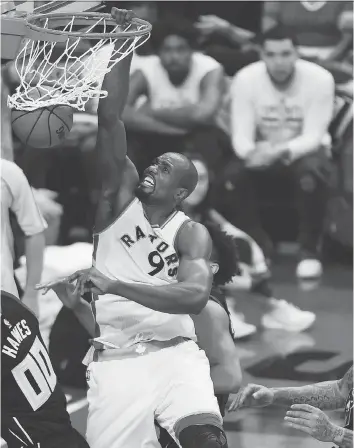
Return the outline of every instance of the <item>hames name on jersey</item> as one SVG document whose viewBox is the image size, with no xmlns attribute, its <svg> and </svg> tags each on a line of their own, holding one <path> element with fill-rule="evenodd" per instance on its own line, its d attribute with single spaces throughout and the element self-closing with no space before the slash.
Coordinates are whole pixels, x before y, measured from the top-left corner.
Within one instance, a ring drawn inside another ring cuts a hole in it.
<svg viewBox="0 0 354 448">
<path fill-rule="evenodd" d="M 120 215 L 114 223 L 100 233 L 94 235 L 94 242 L 93 265 L 106 276 L 112 279 L 128 283 L 136 283 L 154 286 L 162 286 L 177 282 L 179 258 L 175 248 L 176 239 L 181 228 L 190 219 L 181 211 L 174 211 L 161 227 L 151 225 L 146 216 L 141 202 L 136 197 Z M 105 348 L 126 348 L 139 342 L 153 340 L 168 340 L 180 336 L 196 340 L 194 325 L 190 315 L 176 315 L 158 312 L 120 296 L 109 294 L 95 297 L 91 304 L 96 323 L 97 334 L 95 340 L 103 344 Z"/>
<path fill-rule="evenodd" d="M 22 341 L 28 336 L 32 334 L 30 329 L 25 319 L 23 319 L 15 324 L 12 328 L 11 324 L 4 318 L 4 325 L 10 329 L 10 335 L 6 339 L 7 346 L 5 343 L 2 347 L 2 353 L 7 355 L 15 359 L 16 359 Z"/>
<path fill-rule="evenodd" d="M 7 441 L 10 448 L 17 441 L 21 447 L 26 445 L 20 441 L 27 441 L 27 446 L 31 446 L 28 439 L 40 441 L 56 434 L 62 434 L 71 431 L 70 419 L 66 409 L 66 399 L 59 385 L 39 330 L 38 320 L 31 311 L 22 304 L 16 297 L 1 290 L 1 417 L 2 437 Z"/>
</svg>

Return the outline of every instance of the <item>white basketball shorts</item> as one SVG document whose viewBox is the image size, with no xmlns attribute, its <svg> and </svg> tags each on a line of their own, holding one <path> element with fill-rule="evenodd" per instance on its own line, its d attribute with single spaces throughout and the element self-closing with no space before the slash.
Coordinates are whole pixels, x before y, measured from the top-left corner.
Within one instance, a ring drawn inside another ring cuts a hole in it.
<svg viewBox="0 0 354 448">
<path fill-rule="evenodd" d="M 205 353 L 192 341 L 187 341 L 178 345 L 137 357 L 116 360 L 93 362 L 89 363 L 87 376 L 89 388 L 88 394 L 89 410 L 87 426 L 87 440 L 91 448 L 160 448 L 154 423 L 155 419 L 161 426 L 165 428 L 178 443 L 178 436 L 184 428 L 194 424 L 207 424 L 222 427 L 222 420 L 210 375 L 210 366 Z"/>
</svg>

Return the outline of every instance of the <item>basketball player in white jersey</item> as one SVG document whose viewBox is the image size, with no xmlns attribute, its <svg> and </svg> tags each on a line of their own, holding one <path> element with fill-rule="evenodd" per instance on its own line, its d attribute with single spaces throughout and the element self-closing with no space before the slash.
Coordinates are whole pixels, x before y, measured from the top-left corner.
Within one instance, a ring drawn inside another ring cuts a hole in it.
<svg viewBox="0 0 354 448">
<path fill-rule="evenodd" d="M 209 364 L 204 352 L 197 347 L 194 325 L 190 314 L 198 314 L 207 303 L 212 282 L 212 273 L 210 268 L 211 240 L 205 227 L 193 222 L 176 207 L 192 192 L 197 182 L 197 173 L 191 161 L 180 154 L 166 153 L 146 169 L 140 181 L 135 168 L 127 157 L 125 130 L 121 118 L 129 88 L 130 56 L 119 62 L 105 77 L 102 88 L 108 92 L 108 97 L 99 101 L 97 146 L 102 176 L 102 195 L 97 214 L 94 238 L 93 266 L 111 280 L 109 291 L 94 290 L 105 295 L 95 295 L 92 304 L 92 314 L 83 300 L 79 305 L 95 327 L 96 335 L 91 349 L 86 358 L 87 364 L 89 413 L 87 427 L 87 439 L 91 448 L 128 448 L 159 447 L 154 424 L 155 418 L 183 448 L 218 448 L 228 446 L 222 428 L 222 419 L 211 381 Z M 119 24 L 132 19 L 131 12 L 113 8 L 112 15 Z M 78 280 L 76 289 L 82 291 L 90 280 L 90 271 L 73 275 Z"/>
</svg>

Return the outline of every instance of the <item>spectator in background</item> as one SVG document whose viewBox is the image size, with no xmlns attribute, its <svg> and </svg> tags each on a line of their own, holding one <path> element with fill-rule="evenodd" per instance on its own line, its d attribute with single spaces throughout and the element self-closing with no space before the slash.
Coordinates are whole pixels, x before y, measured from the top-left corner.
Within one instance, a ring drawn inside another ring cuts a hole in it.
<svg viewBox="0 0 354 448">
<path fill-rule="evenodd" d="M 262 60 L 243 69 L 234 78 L 231 94 L 231 126 L 233 148 L 237 157 L 219 182 L 219 199 L 217 206 L 221 213 L 230 221 L 255 238 L 269 257 L 270 253 L 270 242 L 261 227 L 258 215 L 258 206 L 254 192 L 255 178 L 264 189 L 266 179 L 274 184 L 274 173 L 291 179 L 296 189 L 296 201 L 299 218 L 300 261 L 297 267 L 297 276 L 303 278 L 319 277 L 322 272 L 319 252 L 326 204 L 330 169 L 329 149 L 330 139 L 327 130 L 332 117 L 334 104 L 334 80 L 329 72 L 313 63 L 298 59 L 295 40 L 292 35 L 282 28 L 275 28 L 265 33 L 261 39 L 262 53 Z"/>
<path fill-rule="evenodd" d="M 206 54 L 214 58 L 223 65 L 227 75 L 232 76 L 238 71 L 249 64 L 259 60 L 259 53 L 257 45 L 251 40 L 255 38 L 255 33 L 246 29 L 234 25 L 228 21 L 215 15 L 201 15 L 195 25 L 196 29 L 198 30 L 200 43 L 202 44 Z"/>
<path fill-rule="evenodd" d="M 283 26 L 296 36 L 299 46 L 299 52 L 302 57 L 317 60 L 333 60 L 340 59 L 343 54 L 349 46 L 352 46 L 353 24 L 353 3 L 350 1 L 318 1 L 305 0 L 301 1 L 282 2 L 278 1 L 266 1 L 264 5 L 263 27 L 264 31 L 268 30 L 277 25 Z"/>
<path fill-rule="evenodd" d="M 194 28 L 188 23 L 176 18 L 174 22 L 161 22 L 154 27 L 151 39 L 157 54 L 145 58 L 144 64 L 132 75 L 128 100 L 123 117 L 128 133 L 128 150 L 139 171 L 146 166 L 156 157 L 168 149 L 169 151 L 182 152 L 187 149 L 196 148 L 201 151 L 209 164 L 216 164 L 221 157 L 220 132 L 215 126 L 214 119 L 221 102 L 224 86 L 223 68 L 215 60 L 194 50 L 196 34 Z M 135 107 L 137 99 L 144 95 L 148 99 L 139 109 Z"/>
<path fill-rule="evenodd" d="M 210 197 L 212 188 L 212 173 L 209 172 L 205 162 L 199 154 L 186 154 L 194 164 L 198 172 L 198 183 L 194 191 L 182 204 L 184 212 L 194 220 L 208 226 L 212 223 L 221 227 L 222 231 L 234 238 L 238 251 L 238 260 L 239 272 L 223 289 L 230 312 L 230 316 L 234 329 L 234 335 L 236 339 L 244 338 L 256 332 L 256 327 L 244 321 L 244 316 L 236 311 L 234 294 L 236 290 L 250 291 L 253 297 L 260 297 L 264 308 L 264 313 L 261 318 L 262 326 L 267 329 L 278 329 L 293 332 L 300 332 L 312 327 L 316 317 L 314 313 L 301 310 L 290 303 L 276 298 L 274 291 L 270 283 L 270 272 L 263 253 L 261 249 L 251 237 L 230 223 L 213 208 Z"/>
<path fill-rule="evenodd" d="M 36 284 L 40 282 L 43 264 L 43 253 L 45 245 L 44 231 L 46 228 L 46 224 L 38 208 L 33 195 L 32 190 L 23 172 L 15 163 L 5 160 L 1 160 L 1 289 L 14 295 L 19 298 L 20 295 L 15 282 L 14 272 L 15 252 L 15 245 L 19 243 L 14 236 L 10 221 L 11 215 L 17 219 L 18 226 L 22 231 L 24 235 L 24 250 L 26 257 L 27 273 L 26 284 L 22 298 L 23 303 L 26 305 L 38 316 L 38 293 L 35 289 Z"/>
</svg>

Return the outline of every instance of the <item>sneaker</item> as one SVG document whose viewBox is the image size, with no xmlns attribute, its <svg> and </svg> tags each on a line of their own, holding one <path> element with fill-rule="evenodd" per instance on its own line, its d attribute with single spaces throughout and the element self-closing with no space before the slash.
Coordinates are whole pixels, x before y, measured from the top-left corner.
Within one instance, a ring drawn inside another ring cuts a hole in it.
<svg viewBox="0 0 354 448">
<path fill-rule="evenodd" d="M 313 259 L 305 259 L 299 262 L 297 266 L 296 272 L 296 276 L 301 279 L 309 279 L 318 278 L 322 276 L 323 270 L 321 262 L 317 259 L 311 258 Z"/>
<path fill-rule="evenodd" d="M 241 339 L 249 336 L 255 333 L 256 333 L 257 329 L 256 326 L 245 322 L 244 320 L 244 316 L 234 312 L 234 311 L 230 310 L 230 318 L 234 336 L 235 339 Z"/>
<path fill-rule="evenodd" d="M 280 330 L 267 330 L 263 332 L 262 338 L 265 343 L 271 348 L 271 352 L 273 352 L 283 357 L 285 357 L 300 350 L 308 349 L 313 348 L 316 344 L 314 338 L 308 333 L 293 333 L 287 332 Z"/>
<path fill-rule="evenodd" d="M 272 311 L 262 316 L 262 326 L 268 329 L 279 329 L 294 332 L 300 332 L 306 330 L 312 326 L 317 316 L 313 312 L 307 311 L 303 311 L 294 305 L 283 300 L 273 299 L 272 303 L 273 307 Z"/>
</svg>

